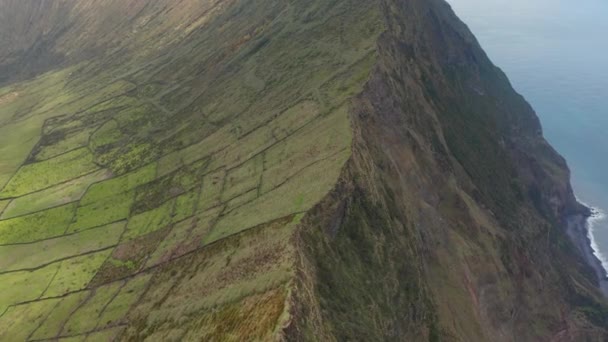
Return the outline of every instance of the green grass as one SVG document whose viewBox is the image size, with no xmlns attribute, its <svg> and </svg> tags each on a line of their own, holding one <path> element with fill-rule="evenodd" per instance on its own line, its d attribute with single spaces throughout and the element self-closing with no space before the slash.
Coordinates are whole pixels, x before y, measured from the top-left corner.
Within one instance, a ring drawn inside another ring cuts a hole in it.
<svg viewBox="0 0 608 342">
<path fill-rule="evenodd" d="M 73 133 L 66 135 L 63 139 L 56 143 L 41 145 L 35 153 L 34 157 L 36 161 L 43 161 L 78 148 L 87 146 L 89 139 L 96 127 L 91 128 L 85 128 Z"/>
<path fill-rule="evenodd" d="M 94 164 L 92 155 L 87 148 L 82 148 L 45 161 L 25 165 L 15 174 L 4 188 L 0 194 L 1 197 L 16 197 L 37 191 L 42 190 L 54 185 L 65 182 L 92 172 L 98 169 L 98 166 Z"/>
<path fill-rule="evenodd" d="M 69 227 L 67 231 L 69 233 L 76 232 L 87 229 L 104 225 L 126 219 L 129 215 L 131 206 L 134 199 L 133 191 L 127 191 L 110 196 L 97 201 L 77 208 L 74 221 Z"/>
<path fill-rule="evenodd" d="M 127 227 L 123 240 L 130 240 L 138 237 L 158 230 L 164 228 L 172 222 L 174 205 L 175 205 L 174 199 L 166 202 L 158 208 L 136 215 L 130 218 Z"/>
<path fill-rule="evenodd" d="M 137 269 L 137 265 L 134 261 L 130 260 L 125 261 L 116 259 L 115 259 L 111 257 L 106 261 L 110 264 L 115 267 L 120 268 L 125 268 L 129 271 L 134 271 Z"/>
<path fill-rule="evenodd" d="M 109 84 L 98 84 L 91 87 L 84 93 L 80 94 L 74 91 L 70 91 L 66 88 L 59 92 L 59 96 L 55 96 L 46 98 L 37 109 L 29 115 L 33 115 L 47 113 L 52 113 L 52 110 L 59 108 L 63 111 L 69 113 L 73 113 L 87 109 L 92 104 L 105 101 L 126 93 L 134 87 L 132 83 L 122 80 Z M 69 69 L 65 69 L 61 72 L 69 72 Z M 56 89 L 48 89 L 52 91 L 58 92 Z M 65 77 L 63 74 L 57 77 Z"/>
<path fill-rule="evenodd" d="M 58 338 L 57 341 L 64 342 L 83 342 L 85 341 L 87 336 L 85 335 L 80 335 L 78 336 L 66 337 Z"/>
<path fill-rule="evenodd" d="M 139 104 L 139 100 L 133 97 L 127 96 L 118 96 L 102 102 L 82 112 L 82 116 L 86 117 L 93 115 L 97 113 L 119 108 L 135 106 Z"/>
<path fill-rule="evenodd" d="M 127 174 L 117 177 L 92 185 L 81 201 L 81 205 L 89 205 L 117 194 L 123 193 L 155 179 L 156 166 L 154 162 L 139 169 Z"/>
<path fill-rule="evenodd" d="M 167 236 L 163 239 L 155 250 L 150 256 L 146 264 L 146 268 L 165 262 L 174 257 L 174 255 L 192 249 L 187 246 L 193 241 L 189 241 L 189 237 L 193 228 L 197 223 L 191 219 L 189 219 L 176 223 Z"/>
<path fill-rule="evenodd" d="M 209 174 L 204 177 L 203 182 L 201 193 L 198 206 L 198 211 L 203 211 L 218 205 L 221 204 L 221 198 L 226 172 L 223 168 L 220 170 Z"/>
<path fill-rule="evenodd" d="M 98 329 L 102 329 L 106 327 L 120 323 L 120 321 L 126 314 L 133 304 L 140 298 L 147 286 L 152 276 L 148 274 L 135 277 L 128 281 L 113 300 L 107 306 L 100 317 L 99 322 L 96 328 Z"/>
<path fill-rule="evenodd" d="M 214 223 L 222 211 L 221 207 L 206 211 L 196 215 L 195 217 L 181 221 L 176 223 L 166 237 L 161 241 L 159 245 L 150 256 L 146 264 L 146 267 L 154 266 L 185 254 L 194 250 L 202 246 L 203 239 L 211 230 Z"/>
<path fill-rule="evenodd" d="M 76 207 L 76 203 L 72 203 L 28 215 L 0 221 L 0 245 L 19 243 L 27 243 L 59 236 L 63 234 L 72 220 Z"/>
<path fill-rule="evenodd" d="M 136 214 L 153 209 L 159 206 L 163 203 L 171 199 L 195 188 L 200 188 L 199 186 L 202 180 L 201 170 L 191 170 L 188 166 L 168 175 L 160 177 L 153 181 L 136 188 L 136 193 L 135 202 L 132 208 L 132 213 Z"/>
<path fill-rule="evenodd" d="M 120 223 L 85 231 L 71 235 L 63 236 L 34 243 L 5 246 L 0 246 L 0 272 L 34 268 L 46 264 L 62 259 L 82 254 L 100 250 L 117 244 L 124 229 L 125 223 Z"/>
<path fill-rule="evenodd" d="M 101 170 L 76 179 L 57 185 L 47 189 L 17 198 L 11 201 L 4 212 L 0 217 L 2 219 L 6 219 L 19 216 L 68 203 L 79 200 L 84 194 L 90 185 L 108 178 L 110 175 L 106 170 Z"/>
<path fill-rule="evenodd" d="M 109 256 L 112 250 L 106 250 L 97 253 L 74 257 L 70 259 L 61 262 L 59 266 L 58 272 L 42 296 L 47 297 L 61 296 L 68 293 L 81 290 L 85 288 L 93 278 L 101 266 Z"/>
<path fill-rule="evenodd" d="M 11 200 L 0 200 L 0 214 L 1 216 L 6 207 L 10 204 Z"/>
<path fill-rule="evenodd" d="M 227 201 L 225 205 L 225 211 L 228 212 L 232 211 L 234 209 L 253 201 L 257 198 L 258 198 L 258 190 L 259 189 L 255 188 L 251 190 L 231 199 L 231 200 Z"/>
<path fill-rule="evenodd" d="M 5 341 L 26 341 L 28 337 L 49 314 L 60 300 L 58 299 L 49 299 L 35 302 L 12 307 L 11 307 L 7 313 L 0 317 L 0 340 Z"/>
<path fill-rule="evenodd" d="M 116 327 L 110 328 L 105 330 L 93 332 L 87 335 L 85 342 L 103 342 L 114 341 L 121 334 L 125 327 Z"/>
<path fill-rule="evenodd" d="M 72 312 L 76 310 L 78 306 L 82 304 L 86 298 L 90 295 L 90 291 L 82 291 L 71 294 L 64 298 L 56 305 L 34 333 L 31 338 L 35 340 L 42 339 L 49 339 L 58 335 L 61 329 L 62 325 L 68 318 Z"/>
<path fill-rule="evenodd" d="M 28 271 L 0 274 L 0 312 L 4 311 L 6 307 L 18 303 L 38 299 L 43 293 L 55 275 L 60 264 L 52 264 L 48 266 L 34 271 Z"/>
<path fill-rule="evenodd" d="M 341 107 L 329 115 L 317 120 L 307 127 L 286 139 L 283 143 L 274 146 L 266 152 L 265 159 L 266 170 L 264 173 L 260 192 L 265 193 L 275 188 L 295 175 L 303 169 L 349 148 L 352 137 L 346 107 Z"/>
<path fill-rule="evenodd" d="M 263 156 L 259 155 L 258 157 L 253 158 L 242 165 L 228 172 L 226 178 L 224 189 L 222 196 L 222 201 L 226 201 L 257 188 L 259 184 L 264 165 Z"/>
<path fill-rule="evenodd" d="M 209 235 L 203 240 L 207 244 L 227 236 L 275 219 L 310 209 L 315 204 L 325 195 L 327 191 L 337 180 L 340 172 L 340 168 L 350 156 L 350 151 L 347 150 L 332 157 L 319 162 L 315 167 L 306 168 L 275 190 L 265 193 L 254 201 L 235 209 L 220 220 Z"/>
<path fill-rule="evenodd" d="M 189 165 L 201 159 L 207 158 L 229 144 L 236 143 L 237 138 L 227 126 L 226 128 L 220 130 L 199 142 L 177 151 L 171 153 L 164 156 L 159 159 L 159 175 L 165 175 L 175 171 L 184 166 Z"/>
<path fill-rule="evenodd" d="M 186 193 L 176 198 L 174 218 L 173 219 L 174 222 L 178 222 L 183 220 L 195 214 L 195 212 L 200 189 L 196 189 Z"/>
<path fill-rule="evenodd" d="M 110 120 L 99 128 L 91 137 L 89 145 L 92 150 L 96 151 L 104 149 L 106 146 L 116 144 L 122 140 L 123 136 L 116 120 Z"/>
<path fill-rule="evenodd" d="M 147 335 L 172 327 L 188 327 L 191 322 L 201 328 L 192 330 L 193 336 L 205 336 L 224 324 L 233 325 L 235 329 L 227 329 L 226 334 L 236 333 L 240 328 L 244 329 L 242 339 L 246 340 L 248 328 L 264 322 L 263 326 L 275 327 L 276 319 L 266 315 L 265 302 L 258 300 L 258 296 L 274 289 L 285 290 L 285 285 L 293 274 L 294 270 L 291 260 L 294 251 L 290 241 L 298 221 L 291 218 L 270 223 L 259 229 L 227 239 L 194 255 L 191 263 L 179 263 L 157 275 L 139 304 L 131 312 L 135 317 L 145 309 Z M 233 314 L 237 316 L 251 306 L 261 309 L 250 317 L 255 323 L 244 323 L 247 315 L 230 323 L 231 315 L 218 317 L 209 324 L 201 325 L 201 317 L 219 312 L 226 304 L 234 307 Z M 162 335 L 154 335 L 151 339 L 164 339 Z M 178 279 L 178 286 L 171 286 L 174 279 Z M 280 305 L 284 304 L 285 297 L 281 297 Z M 162 304 L 153 305 L 162 298 Z M 190 322 L 189 317 L 195 317 Z M 279 314 L 284 311 L 278 309 Z M 180 274 L 186 275 L 183 279 Z"/>
<path fill-rule="evenodd" d="M 40 135 L 40 131 L 43 123 L 41 119 L 36 117 L 31 119 L 10 124 L 0 127 L 0 186 L 5 185 L 12 177 L 26 159 L 28 155 L 35 145 Z"/>
<path fill-rule="evenodd" d="M 115 159 L 108 163 L 108 167 L 117 174 L 121 175 L 132 171 L 142 167 L 156 160 L 159 152 L 156 149 L 154 145 L 146 142 L 142 143 L 131 143 L 119 150 Z"/>
<path fill-rule="evenodd" d="M 95 329 L 99 321 L 99 318 L 105 307 L 112 299 L 120 289 L 123 284 L 122 282 L 114 282 L 114 283 L 98 287 L 93 292 L 90 298 L 79 307 L 72 315 L 65 325 L 61 335 L 66 336 L 75 335 L 85 333 Z"/>
<path fill-rule="evenodd" d="M 268 123 L 256 129 L 249 134 L 243 137 L 236 143 L 229 146 L 224 150 L 214 155 L 209 169 L 215 169 L 224 166 L 230 168 L 235 167 L 247 161 L 279 141 L 289 136 L 315 118 L 319 113 L 315 103 L 306 101 L 282 113 L 276 118 Z"/>
<path fill-rule="evenodd" d="M 123 328 L 93 331 L 132 319 L 125 334 L 140 334 L 130 340 L 160 340 L 207 336 L 210 340 L 258 338 L 265 341 L 278 328 L 293 275 L 293 231 L 299 220 L 291 215 L 314 206 L 333 186 L 349 154 L 348 118 L 344 108 L 334 110 L 360 89 L 376 59 L 372 51 L 380 28 L 371 4 L 351 0 L 307 3 L 264 1 L 254 7 L 243 1 L 222 3 L 213 8 L 189 0 L 158 17 L 154 5 L 141 8 L 141 17 L 150 19 L 124 38 L 113 31 L 101 40 L 113 49 L 111 59 L 102 52 L 81 64 L 0 91 L 3 95 L 18 90 L 19 97 L 0 107 L 0 187 L 10 180 L 1 197 L 18 197 L 8 205 L 4 219 L 75 201 L 70 210 L 54 209 L 0 222 L 0 244 L 54 238 L 26 246 L 0 246 L 0 268 L 15 269 L 74 256 L 36 271 L 0 274 L 0 309 L 11 303 L 89 289 L 64 298 L 33 337 L 52 338 L 77 305 L 84 304 L 70 319 L 61 335 L 74 340 L 109 340 Z M 170 263 L 153 269 L 152 289 L 135 314 L 126 314 L 146 283 L 136 276 L 121 290 L 99 285 L 166 262 Z M 117 249 L 81 256 L 75 255 L 118 243 Z M 90 34 L 106 25 L 96 19 L 106 14 L 92 18 Z M 80 178 L 88 167 L 105 170 Z M 94 297 L 83 302 L 90 292 Z"/>
</svg>

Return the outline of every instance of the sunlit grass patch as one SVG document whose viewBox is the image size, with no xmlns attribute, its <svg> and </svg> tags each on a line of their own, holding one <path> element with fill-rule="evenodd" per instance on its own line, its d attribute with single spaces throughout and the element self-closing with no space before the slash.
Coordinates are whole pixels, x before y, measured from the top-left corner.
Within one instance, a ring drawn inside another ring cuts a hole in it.
<svg viewBox="0 0 608 342">
<path fill-rule="evenodd" d="M 36 118 L 9 124 L 0 127 L 0 186 L 5 185 L 18 169 L 25 160 L 39 139 L 43 120 Z M 0 197 L 5 197 L 1 192 Z"/>
<path fill-rule="evenodd" d="M 196 189 L 194 190 L 183 194 L 176 198 L 175 211 L 173 221 L 176 222 L 183 220 L 193 215 L 196 209 L 196 207 L 200 189 Z"/>
<path fill-rule="evenodd" d="M 67 293 L 84 289 L 93 278 L 103 263 L 108 257 L 112 251 L 110 249 L 95 253 L 82 256 L 77 256 L 59 263 L 59 269 L 57 274 L 49 285 L 48 289 L 44 292 L 43 297 L 48 297 L 61 296 Z"/>
<path fill-rule="evenodd" d="M 104 225 L 126 219 L 129 215 L 130 210 L 134 197 L 133 191 L 126 191 L 99 200 L 95 202 L 78 207 L 73 223 L 69 227 L 67 231 L 69 233 L 75 232 Z"/>
<path fill-rule="evenodd" d="M 104 149 L 107 150 L 107 146 L 115 144 L 119 142 L 123 139 L 123 135 L 120 129 L 116 120 L 111 120 L 107 122 L 94 132 L 90 139 L 89 146 L 94 152 L 102 154 Z"/>
<path fill-rule="evenodd" d="M 100 200 L 105 199 L 114 195 L 122 193 L 154 180 L 156 171 L 156 163 L 151 163 L 141 168 L 126 174 L 92 185 L 83 198 L 82 197 L 81 204 L 83 206 L 94 203 Z"/>
<path fill-rule="evenodd" d="M 132 171 L 142 167 L 145 165 L 155 161 L 158 157 L 159 152 L 155 146 L 147 142 L 134 142 L 126 145 L 119 149 L 114 159 L 107 163 L 107 166 L 116 174 L 121 175 Z"/>
<path fill-rule="evenodd" d="M 4 188 L 0 194 L 3 197 L 16 197 L 36 191 L 44 189 L 57 184 L 77 178 L 98 169 L 98 167 L 93 161 L 93 156 L 87 148 L 82 148 L 45 161 L 26 165 L 22 167 L 18 171 Z"/>
<path fill-rule="evenodd" d="M 76 208 L 76 203 L 71 203 L 62 206 L 35 213 L 6 220 L 0 221 L 0 245 L 6 244 L 23 243 L 32 242 L 62 235 L 65 231 L 72 219 Z"/>
<path fill-rule="evenodd" d="M 22 215 L 57 206 L 75 201 L 81 198 L 89 186 L 94 183 L 107 179 L 111 175 L 105 170 L 101 170 L 67 182 L 66 182 L 38 192 L 33 193 L 14 199 L 2 214 L 1 218 L 6 219 Z"/>
<path fill-rule="evenodd" d="M 212 169 L 224 166 L 231 168 L 247 161 L 251 158 L 260 153 L 269 147 L 292 134 L 313 120 L 319 114 L 319 110 L 316 104 L 311 101 L 305 101 L 285 111 L 268 123 L 252 131 L 224 150 L 214 155 L 210 168 Z"/>
<path fill-rule="evenodd" d="M 122 240 L 129 240 L 152 232 L 165 227 L 172 222 L 173 212 L 175 200 L 171 200 L 166 202 L 158 208 L 136 215 L 130 218 L 127 227 L 127 229 Z"/>
<path fill-rule="evenodd" d="M 0 216 L 1 216 L 7 206 L 10 204 L 11 200 L 0 200 Z"/>
<path fill-rule="evenodd" d="M 52 310 L 36 331 L 32 335 L 32 340 L 50 339 L 58 335 L 63 324 L 69 317 L 72 312 L 90 295 L 89 291 L 82 291 L 71 294 L 64 298 L 60 299 L 60 301 Z"/>
<path fill-rule="evenodd" d="M 305 128 L 288 138 L 280 144 L 275 145 L 266 152 L 265 157 L 266 170 L 264 174 L 261 189 L 262 194 L 275 188 L 299 172 L 304 168 L 349 148 L 352 137 L 351 130 L 346 107 L 342 107 L 328 115 L 318 119 Z"/>
<path fill-rule="evenodd" d="M 169 200 L 195 188 L 200 188 L 199 186 L 203 178 L 202 175 L 204 168 L 200 169 L 196 169 L 192 167 L 182 167 L 181 169 L 168 175 L 160 177 L 153 181 L 138 187 L 136 191 L 135 201 L 132 208 L 132 214 L 136 214 L 153 209 L 159 206 L 163 203 Z"/>
<path fill-rule="evenodd" d="M 208 234 L 218 217 L 222 209 L 221 206 L 199 214 L 195 217 L 181 221 L 175 224 L 171 230 L 161 242 L 154 252 L 150 256 L 145 267 L 151 267 L 178 257 L 190 252 L 202 246 L 203 237 Z"/>
<path fill-rule="evenodd" d="M 123 94 L 134 88 L 134 85 L 124 80 L 120 80 L 109 85 L 99 84 L 86 90 L 86 94 L 78 94 L 70 91 L 66 88 L 59 92 L 59 96 L 49 96 L 43 101 L 41 106 L 37 108 L 32 114 L 34 115 L 38 114 L 47 113 L 53 109 L 61 107 L 61 111 L 69 113 L 74 113 L 85 110 L 93 104 L 103 102 Z"/>
<path fill-rule="evenodd" d="M 47 316 L 61 299 L 49 299 L 29 303 L 11 307 L 7 313 L 0 317 L 0 340 L 5 341 L 26 341 L 30 335 Z"/>
<path fill-rule="evenodd" d="M 81 254 L 103 249 L 117 244 L 124 229 L 125 223 L 119 223 L 85 231 L 71 235 L 62 236 L 42 241 L 29 244 L 24 244 L 0 246 L 0 272 L 35 268 L 52 262 Z"/>
<path fill-rule="evenodd" d="M 34 300 L 40 297 L 48 285 L 55 275 L 60 264 L 52 264 L 48 266 L 34 271 L 28 271 L 0 274 L 0 312 L 4 311 L 6 307 L 17 303 Z"/>
<path fill-rule="evenodd" d="M 89 299 L 75 311 L 65 325 L 61 334 L 63 336 L 77 335 L 91 331 L 97 326 L 99 319 L 98 319 L 104 308 L 120 289 L 124 282 L 120 281 L 121 282 L 116 282 L 96 288 Z"/>
<path fill-rule="evenodd" d="M 342 167 L 351 154 L 348 150 L 321 161 L 313 167 L 305 168 L 278 188 L 262 195 L 257 199 L 234 210 L 221 218 L 210 234 L 204 239 L 207 244 L 230 235 L 272 220 L 292 214 L 308 210 L 330 191 L 338 178 Z"/>
</svg>

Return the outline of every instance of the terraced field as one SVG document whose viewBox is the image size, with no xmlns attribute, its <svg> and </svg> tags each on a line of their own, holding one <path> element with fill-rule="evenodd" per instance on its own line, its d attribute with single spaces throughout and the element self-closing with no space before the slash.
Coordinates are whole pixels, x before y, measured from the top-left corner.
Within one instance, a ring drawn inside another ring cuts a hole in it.
<svg viewBox="0 0 608 342">
<path fill-rule="evenodd" d="M 289 317 L 290 294 L 293 284 L 295 255 L 292 236 L 300 218 L 333 188 L 350 153 L 352 136 L 348 114 L 349 99 L 361 90 L 376 60 L 375 42 L 383 27 L 377 5 L 359 0 L 297 2 L 258 1 L 254 7 L 247 1 L 182 1 L 180 6 L 160 1 L 132 2 L 131 7 L 114 2 L 107 7 L 125 10 L 117 20 L 110 10 L 80 32 L 68 30 L 55 41 L 56 52 L 77 51 L 79 44 L 98 36 L 105 51 L 62 64 L 32 78 L 6 84 L 0 91 L 0 341 L 104 341 L 113 339 L 162 340 L 242 340 L 243 336 L 264 340 L 279 332 Z M 79 11 L 94 11 L 101 1 L 73 2 L 65 20 L 78 29 L 85 20 Z M 115 32 L 104 19 L 121 28 Z"/>
</svg>

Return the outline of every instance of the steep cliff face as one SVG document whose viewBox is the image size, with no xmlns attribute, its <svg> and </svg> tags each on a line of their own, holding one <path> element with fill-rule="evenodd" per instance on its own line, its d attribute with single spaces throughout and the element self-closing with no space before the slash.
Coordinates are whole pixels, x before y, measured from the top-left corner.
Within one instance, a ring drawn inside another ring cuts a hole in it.
<svg viewBox="0 0 608 342">
<path fill-rule="evenodd" d="M 570 341 L 587 340 L 601 341 L 606 338 L 605 302 L 598 292 L 596 276 L 567 238 L 565 220 L 570 215 L 587 211 L 573 199 L 566 162 L 544 141 L 538 120 L 529 105 L 511 87 L 503 73 L 492 65 L 468 30 L 442 1 L 385 1 L 382 6 L 387 28 L 378 41 L 379 59 L 362 93 L 352 100 L 350 111 L 355 133 L 353 154 L 343 173 L 339 187 L 310 215 L 301 236 L 302 297 L 300 337 L 321 333 L 336 340 Z"/>
<path fill-rule="evenodd" d="M 608 337 L 607 306 L 597 287 L 597 277 L 566 235 L 565 220 L 569 215 L 586 212 L 573 198 L 566 162 L 543 140 L 540 125 L 530 106 L 512 89 L 505 75 L 490 62 L 472 35 L 443 0 L 378 0 L 252 1 L 248 0 L 60 1 L 0 0 L 0 38 L 6 47 L 0 57 L 0 123 L 0 340 L 251 340 L 392 341 L 396 340 L 497 341 L 602 341 Z"/>
</svg>

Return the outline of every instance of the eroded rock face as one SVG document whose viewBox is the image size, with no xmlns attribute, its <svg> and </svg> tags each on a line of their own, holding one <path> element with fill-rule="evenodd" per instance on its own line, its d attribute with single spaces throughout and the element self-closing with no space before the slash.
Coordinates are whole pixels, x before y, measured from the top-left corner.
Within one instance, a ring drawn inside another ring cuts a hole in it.
<svg viewBox="0 0 608 342">
<path fill-rule="evenodd" d="M 540 125 L 530 106 L 512 89 L 504 75 L 492 65 L 466 27 L 443 1 L 402 0 L 230 1 L 185 0 L 124 1 L 0 1 L 0 36 L 6 47 L 0 56 L 0 129 L 0 339 L 19 341 L 63 338 L 115 340 L 368 340 L 475 340 L 516 341 L 604 339 L 606 306 L 597 288 L 597 280 L 566 235 L 563 220 L 568 214 L 584 212 L 572 196 L 566 164 L 542 138 Z"/>
</svg>

